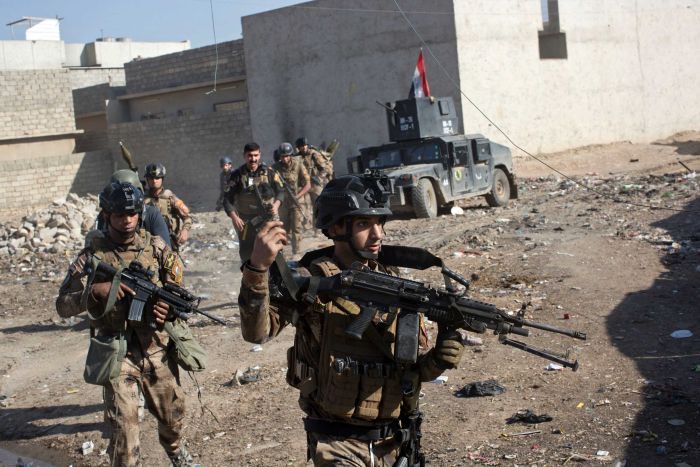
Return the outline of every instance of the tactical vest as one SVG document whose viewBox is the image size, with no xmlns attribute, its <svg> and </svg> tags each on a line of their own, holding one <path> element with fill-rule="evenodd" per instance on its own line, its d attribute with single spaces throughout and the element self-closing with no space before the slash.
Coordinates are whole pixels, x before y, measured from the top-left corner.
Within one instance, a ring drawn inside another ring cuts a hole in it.
<svg viewBox="0 0 700 467">
<path fill-rule="evenodd" d="M 155 284 L 160 286 L 159 273 L 159 265 L 155 255 L 155 249 L 152 243 L 151 236 L 148 232 L 142 231 L 139 238 L 142 243 L 142 249 L 119 252 L 114 251 L 114 246 L 106 237 L 96 237 L 92 239 L 91 248 L 95 256 L 102 261 L 116 268 L 123 268 L 128 266 L 132 261 L 137 260 L 147 269 L 154 272 L 151 281 Z M 125 329 L 129 306 L 122 303 L 116 303 L 113 311 L 107 310 L 95 320 L 91 321 L 93 327 L 108 332 L 119 332 Z M 143 325 L 145 331 L 147 326 Z"/>
<path fill-rule="evenodd" d="M 357 318 L 360 312 L 359 305 L 339 297 L 325 304 L 317 300 L 312 313 L 305 313 L 304 320 L 323 315 L 319 324 L 322 328 L 320 335 L 314 335 L 320 345 L 319 353 L 308 353 L 308 341 L 300 332 L 298 323 L 295 344 L 288 352 L 288 366 L 287 382 L 300 390 L 302 399 L 308 396 L 327 416 L 366 421 L 381 421 L 399 418 L 402 401 L 412 407 L 418 402 L 418 374 L 401 367 L 394 362 L 393 357 L 398 309 L 378 313 L 378 320 L 367 329 L 361 341 L 345 334 L 346 327 Z M 330 258 L 320 258 L 312 263 L 310 269 L 312 275 L 331 276 L 341 271 Z M 403 393 L 408 381 L 414 390 Z M 319 358 L 316 363 L 303 360 Z M 300 352 L 301 346 L 307 346 L 307 351 Z"/>
<path fill-rule="evenodd" d="M 165 221 L 171 235 L 177 235 L 179 232 L 181 227 L 179 218 L 173 214 L 172 192 L 168 190 L 164 190 L 159 196 L 150 196 L 146 197 L 146 203 L 155 206 L 161 213 Z"/>
<path fill-rule="evenodd" d="M 261 213 L 252 185 L 256 185 L 264 202 L 268 202 L 275 197 L 275 192 L 271 185 L 277 182 L 274 177 L 280 177 L 271 168 L 265 165 L 261 164 L 260 168 L 254 173 L 248 172 L 245 165 L 235 171 L 231 177 L 231 185 L 229 189 L 234 190 L 235 195 L 234 206 L 238 214 L 245 220 L 252 218 Z"/>
</svg>

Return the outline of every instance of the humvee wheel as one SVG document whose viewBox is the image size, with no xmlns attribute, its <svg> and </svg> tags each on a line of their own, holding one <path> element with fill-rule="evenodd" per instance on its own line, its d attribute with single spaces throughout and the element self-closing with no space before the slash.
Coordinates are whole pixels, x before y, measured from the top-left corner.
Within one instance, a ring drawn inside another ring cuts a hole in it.
<svg viewBox="0 0 700 467">
<path fill-rule="evenodd" d="M 510 198 L 510 185 L 507 177 L 505 173 L 502 169 L 496 168 L 493 173 L 493 182 L 491 192 L 485 196 L 487 203 L 492 207 L 506 206 Z"/>
<path fill-rule="evenodd" d="M 423 178 L 418 181 L 415 187 L 412 191 L 412 203 L 416 217 L 421 218 L 433 218 L 437 216 L 437 200 L 433 186 L 429 178 Z"/>
</svg>

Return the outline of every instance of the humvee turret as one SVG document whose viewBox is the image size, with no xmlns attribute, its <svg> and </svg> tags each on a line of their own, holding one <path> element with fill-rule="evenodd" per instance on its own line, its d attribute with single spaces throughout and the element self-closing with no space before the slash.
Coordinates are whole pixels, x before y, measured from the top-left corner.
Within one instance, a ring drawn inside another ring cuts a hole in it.
<svg viewBox="0 0 700 467">
<path fill-rule="evenodd" d="M 388 176 L 392 186 L 391 209 L 396 212 L 411 211 L 418 217 L 426 218 L 435 217 L 439 210 L 451 207 L 456 200 L 483 195 L 490 206 L 506 206 L 509 200 L 517 198 L 517 188 L 510 149 L 505 146 L 492 142 L 480 134 L 460 135 L 453 100 L 449 98 L 424 97 L 402 100 L 386 104 L 387 119 L 390 143 L 378 146 L 362 148 L 359 156 L 348 159 L 348 172 L 361 173 L 368 169 L 377 169 Z"/>
</svg>

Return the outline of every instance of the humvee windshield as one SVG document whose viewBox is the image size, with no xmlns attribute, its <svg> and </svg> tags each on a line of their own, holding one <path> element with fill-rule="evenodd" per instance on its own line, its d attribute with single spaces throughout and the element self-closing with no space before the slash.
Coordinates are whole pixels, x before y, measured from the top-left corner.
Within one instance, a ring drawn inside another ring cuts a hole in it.
<svg viewBox="0 0 700 467">
<path fill-rule="evenodd" d="M 370 153 L 371 158 L 368 162 L 367 166 L 373 169 L 377 169 L 426 163 L 433 163 L 441 161 L 441 153 L 440 144 L 436 142 L 429 142 L 427 143 L 414 146 L 396 147 L 379 151 L 374 158 Z"/>
</svg>

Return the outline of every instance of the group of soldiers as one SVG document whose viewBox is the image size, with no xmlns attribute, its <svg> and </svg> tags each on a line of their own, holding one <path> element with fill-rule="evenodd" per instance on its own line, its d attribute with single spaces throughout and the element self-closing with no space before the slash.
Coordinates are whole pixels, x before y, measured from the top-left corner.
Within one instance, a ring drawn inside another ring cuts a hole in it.
<svg viewBox="0 0 700 467">
<path fill-rule="evenodd" d="M 250 258 L 255 233 L 249 232 L 250 221 L 261 214 L 261 201 L 269 201 L 265 208 L 270 210 L 271 215 L 281 220 L 291 240 L 292 254 L 297 255 L 300 251 L 303 230 L 314 230 L 312 208 L 323 188 L 333 178 L 333 166 L 329 157 L 309 145 L 306 137 L 300 137 L 295 142 L 296 150 L 289 142 L 283 142 L 274 152 L 274 165 L 268 166 L 262 162 L 260 148 L 257 143 L 250 143 L 245 146 L 243 152 L 244 164 L 233 171 L 232 160 L 226 156 L 219 161 L 222 169 L 220 180 L 221 193 L 217 202 L 217 209 L 223 208 L 231 220 L 238 235 L 241 262 Z"/>
<path fill-rule="evenodd" d="M 329 298 L 309 290 L 302 302 L 292 304 L 270 294 L 271 267 L 288 243 L 298 254 L 303 212 L 300 204 L 307 192 L 313 201 L 313 226 L 334 243 L 331 247 L 304 254 L 296 272 L 301 276 L 323 278 L 357 266 L 396 276 L 398 268 L 380 262 L 385 222 L 392 216 L 388 201 L 388 188 L 370 175 L 335 177 L 304 139 L 297 140 L 298 157 L 289 143 L 279 145 L 278 160 L 272 168 L 261 162 L 259 144 L 247 143 L 243 151 L 245 163 L 233 171 L 231 159 L 222 159 L 223 196 L 220 201 L 239 236 L 242 278 L 239 296 L 242 336 L 248 342 L 263 343 L 277 336 L 287 324 L 296 327 L 294 341 L 287 353 L 287 383 L 298 390 L 308 444 L 307 456 L 316 465 L 420 466 L 425 462 L 419 452 L 419 397 L 421 384 L 458 365 L 464 348 L 460 334 L 453 329 L 440 327 L 432 349 L 422 318 L 419 327 L 420 352 L 414 364 L 403 363 L 394 358 L 400 309 L 391 307 L 374 315 L 362 339 L 350 338 L 343 330 L 362 313 L 359 304 L 340 298 Z M 56 302 L 59 315 L 66 317 L 88 312 L 91 338 L 84 375 L 87 382 L 102 385 L 107 418 L 112 429 L 108 452 L 113 466 L 141 465 L 138 410 L 141 393 L 151 414 L 158 420 L 159 441 L 174 466 L 195 465 L 181 438 L 185 409 L 179 373 L 193 368 L 182 364 L 182 355 L 199 347 L 185 324 L 166 301 L 156 298 L 145 301 L 148 319 L 135 323 L 130 314 L 136 292 L 123 282 L 119 273 L 135 260 L 152 273 L 149 278 L 155 286 L 182 285 L 184 267 L 177 250 L 186 241 L 191 223 L 186 205 L 162 185 L 166 168 L 154 163 L 146 169 L 147 193 L 132 171 L 118 171 L 100 196 L 101 224 L 69 268 Z M 112 278 L 96 274 L 102 261 L 117 270 Z M 156 225 L 155 208 L 166 218 L 166 232 Z"/>
</svg>

